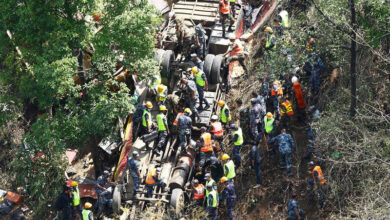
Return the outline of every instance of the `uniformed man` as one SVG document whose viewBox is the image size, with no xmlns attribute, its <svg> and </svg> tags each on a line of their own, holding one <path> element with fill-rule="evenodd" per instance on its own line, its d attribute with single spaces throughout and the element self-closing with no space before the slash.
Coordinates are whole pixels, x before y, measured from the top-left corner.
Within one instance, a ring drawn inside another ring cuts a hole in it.
<svg viewBox="0 0 390 220">
<path fill-rule="evenodd" d="M 183 112 L 184 107 L 183 103 L 180 103 L 180 97 L 174 93 L 167 95 L 166 104 L 166 106 L 168 110 L 168 114 L 167 118 L 168 122 L 168 127 L 172 128 L 172 125 L 175 125 L 175 123 L 174 122 L 176 117 L 179 112 L 179 111 Z M 177 122 L 176 120 L 176 125 L 177 127 Z"/>
<path fill-rule="evenodd" d="M 280 110 L 281 118 L 280 122 L 280 126 L 285 128 L 290 131 L 290 122 L 292 119 L 293 114 L 294 116 L 294 112 L 291 103 L 288 99 L 288 96 L 285 97 L 281 99 Z"/>
<path fill-rule="evenodd" d="M 188 108 L 187 107 L 184 111 L 184 115 L 179 117 L 178 122 L 178 132 L 180 143 L 181 149 L 184 153 L 186 150 L 186 146 L 190 143 L 191 137 L 192 119 L 189 117 L 191 113 L 191 110 Z"/>
<path fill-rule="evenodd" d="M 193 63 L 194 63 L 197 68 L 203 71 L 204 64 L 200 58 L 198 57 L 196 53 L 192 53 L 194 54 L 191 54 L 191 58 Z"/>
<path fill-rule="evenodd" d="M 276 46 L 276 40 L 275 36 L 271 27 L 266 27 L 264 31 L 265 31 L 267 36 L 266 40 L 265 49 L 268 50 L 274 50 Z"/>
<path fill-rule="evenodd" d="M 92 208 L 92 204 L 88 202 L 87 201 L 84 205 L 84 210 L 82 212 L 82 220 L 92 220 L 94 219 L 93 214 L 93 213 L 90 209 Z"/>
<path fill-rule="evenodd" d="M 303 210 L 298 207 L 298 203 L 297 201 L 298 197 L 296 193 L 293 193 L 291 198 L 288 203 L 287 211 L 288 217 L 287 219 L 290 220 L 299 220 L 304 219 L 304 215 Z"/>
<path fill-rule="evenodd" d="M 234 124 L 232 124 L 231 127 L 234 130 L 232 135 L 233 149 L 233 158 L 234 164 L 236 168 L 240 167 L 241 163 L 241 153 L 240 155 L 241 148 L 244 142 L 243 135 L 241 128 Z"/>
<path fill-rule="evenodd" d="M 231 11 L 229 1 L 227 0 L 221 0 L 219 3 L 219 16 L 222 26 L 223 38 L 225 38 L 225 30 L 226 20 L 229 20 L 229 25 L 228 32 L 234 31 L 232 29 L 233 22 L 234 24 L 233 18 L 231 15 Z"/>
<path fill-rule="evenodd" d="M 189 31 L 185 25 L 184 25 L 182 20 L 178 19 L 176 19 L 176 35 L 178 42 L 177 49 L 178 47 L 178 49 L 177 53 L 181 53 L 183 58 L 184 56 L 185 60 L 187 60 L 190 52 L 190 50 L 192 43 L 192 37 Z"/>
<path fill-rule="evenodd" d="M 272 113 L 270 112 L 268 112 L 265 117 L 264 115 L 263 124 L 264 124 L 263 131 L 264 137 L 268 151 L 271 150 L 274 152 L 276 152 L 276 145 L 272 145 L 272 149 L 269 149 L 268 146 L 268 140 L 274 137 L 276 126 L 275 120 Z"/>
<path fill-rule="evenodd" d="M 262 158 L 260 154 L 260 150 L 257 145 L 253 145 L 251 149 L 250 156 L 251 164 L 253 169 L 254 169 L 256 176 L 256 186 L 253 187 L 255 188 L 260 187 L 261 183 L 260 165 L 261 163 Z"/>
<path fill-rule="evenodd" d="M 216 190 L 214 189 L 212 184 L 208 184 L 207 187 L 207 189 L 209 192 L 207 196 L 207 206 L 206 211 L 208 214 L 208 219 L 211 220 L 217 220 L 218 216 L 218 210 L 217 212 L 218 202 L 218 194 Z"/>
<path fill-rule="evenodd" d="M 71 187 L 70 187 L 72 195 L 72 219 L 75 220 L 76 220 L 78 214 L 81 218 L 82 214 L 82 211 L 83 209 L 80 203 L 80 195 L 78 186 L 78 182 L 74 181 L 71 182 Z"/>
<path fill-rule="evenodd" d="M 215 156 L 211 156 L 210 158 L 211 159 L 207 161 L 204 166 L 205 169 L 210 170 L 212 179 L 214 179 L 217 183 L 223 175 L 223 168 L 221 163 Z"/>
<path fill-rule="evenodd" d="M 259 95 L 260 95 L 264 98 L 264 102 L 267 103 L 270 93 L 269 95 L 269 81 L 264 75 L 260 75 L 262 76 L 259 76 L 259 81 L 261 85 L 260 92 L 259 90 Z"/>
<path fill-rule="evenodd" d="M 274 137 L 267 142 L 271 144 L 275 142 L 277 142 L 279 146 L 280 160 L 280 165 L 282 169 L 286 167 L 288 176 L 292 176 L 291 169 L 291 156 L 292 150 L 296 151 L 296 146 L 294 141 L 290 134 L 287 134 L 285 128 L 282 128 L 281 132 L 278 136 Z"/>
<path fill-rule="evenodd" d="M 235 190 L 234 181 L 230 180 L 229 181 L 227 177 L 222 177 L 220 181 L 223 185 L 223 199 L 227 200 L 226 201 L 226 206 L 228 213 L 229 220 L 233 220 L 233 209 L 234 203 L 237 197 L 236 198 Z"/>
<path fill-rule="evenodd" d="M 206 186 L 211 185 L 213 190 L 217 190 L 217 186 L 216 182 L 212 178 L 210 173 L 206 173 L 204 178 L 206 181 Z M 206 187 L 206 197 L 208 197 L 210 190 L 211 189 L 207 189 Z"/>
<path fill-rule="evenodd" d="M 229 129 L 231 121 L 231 115 L 230 111 L 228 107 L 223 100 L 219 100 L 221 101 L 218 101 L 218 106 L 221 108 L 220 115 L 219 115 L 221 123 L 223 124 L 225 128 Z"/>
<path fill-rule="evenodd" d="M 247 68 L 245 64 L 245 59 L 244 48 L 240 40 L 234 36 L 231 36 L 230 39 L 230 45 L 228 49 L 223 55 L 224 56 L 230 55 L 226 62 L 226 65 L 228 65 L 233 61 L 239 61 L 240 64 L 244 70 L 244 74 L 247 74 L 248 72 Z M 231 78 L 230 73 L 227 78 L 228 83 L 231 82 Z M 228 0 L 224 0 L 226 1 Z"/>
<path fill-rule="evenodd" d="M 137 151 L 133 151 L 131 159 L 130 158 L 130 157 L 128 158 L 127 163 L 130 170 L 130 175 L 132 176 L 133 180 L 133 197 L 136 198 L 136 193 L 138 192 L 141 176 L 139 168 L 139 162 L 140 164 L 139 158 L 139 154 Z"/>
<path fill-rule="evenodd" d="M 168 90 L 167 86 L 166 86 L 162 84 L 161 84 L 157 86 L 156 93 L 156 101 L 158 104 L 159 105 L 164 105 L 166 100 L 166 98 L 168 94 Z"/>
<path fill-rule="evenodd" d="M 222 124 L 219 120 L 218 122 L 218 116 L 216 115 L 212 115 L 211 120 L 211 122 L 210 129 L 213 140 L 214 140 L 218 141 L 219 145 L 220 148 L 223 149 L 223 142 L 222 144 L 223 138 L 223 129 Z"/>
<path fill-rule="evenodd" d="M 192 80 L 182 79 L 181 81 L 186 87 L 186 98 L 185 98 L 187 106 L 189 106 L 193 114 L 196 121 L 199 122 L 200 120 L 200 118 L 197 110 L 195 106 L 197 101 L 199 98 L 198 89 L 197 91 L 196 83 Z"/>
<path fill-rule="evenodd" d="M 146 108 L 146 105 L 139 105 L 136 110 L 134 114 L 132 119 L 133 125 L 133 141 L 135 141 L 137 133 L 138 130 L 142 121 L 142 119 L 143 113 Z"/>
<path fill-rule="evenodd" d="M 193 181 L 193 197 L 196 205 L 200 207 L 204 206 L 203 205 L 205 194 L 205 190 L 206 192 L 205 186 L 196 179 L 194 180 Z"/>
<path fill-rule="evenodd" d="M 147 177 L 145 181 L 147 192 L 145 197 L 147 198 L 151 198 L 154 190 L 154 186 L 158 185 L 158 186 L 162 187 L 162 191 L 164 191 L 164 188 L 163 183 L 161 178 L 159 178 L 159 177 L 161 173 L 161 167 L 157 167 L 150 170 Z"/>
<path fill-rule="evenodd" d="M 205 183 L 205 174 L 204 170 L 200 164 L 196 164 L 195 166 L 194 179 L 197 179 L 200 183 L 204 184 L 202 183 Z"/>
<path fill-rule="evenodd" d="M 241 99 L 237 99 L 239 100 L 236 100 L 236 103 L 238 111 L 238 116 L 240 127 L 242 128 L 243 132 L 244 140 L 249 140 L 251 131 L 250 130 L 250 112 L 249 105 L 243 105 Z"/>
<path fill-rule="evenodd" d="M 99 176 L 97 179 L 95 190 L 98 197 L 97 204 L 97 209 L 96 216 L 100 216 L 103 211 L 104 202 L 105 202 L 103 194 L 107 191 L 107 184 L 113 184 L 112 182 L 108 180 L 110 173 L 107 169 L 103 173 L 103 175 Z"/>
<path fill-rule="evenodd" d="M 142 117 L 141 135 L 149 134 L 151 131 L 152 121 L 151 110 L 153 107 L 152 103 L 149 101 L 147 101 L 145 105 L 146 107 L 143 112 Z"/>
<path fill-rule="evenodd" d="M 208 132 L 207 131 L 206 127 L 201 126 L 201 134 L 200 139 L 198 142 L 198 147 L 200 151 L 200 165 L 203 166 L 204 166 L 205 162 L 208 161 L 211 156 L 214 156 L 213 145 L 211 137 L 211 134 Z"/>
<path fill-rule="evenodd" d="M 196 85 L 199 96 L 199 105 L 198 110 L 203 110 L 203 101 L 206 105 L 205 109 L 207 110 L 210 106 L 207 100 L 206 98 L 205 100 L 204 93 L 206 91 L 208 91 L 208 82 L 206 74 L 201 70 L 197 68 L 199 67 L 194 66 L 193 68 L 192 66 L 192 73 L 194 74 L 195 78 Z"/>
<path fill-rule="evenodd" d="M 156 116 L 158 131 L 158 140 L 157 147 L 154 152 L 157 156 L 160 156 L 160 152 L 164 150 L 166 142 L 166 139 L 170 132 L 168 126 L 166 114 L 167 114 L 167 110 L 166 106 L 162 105 L 158 108 L 160 109 L 160 113 Z"/>
<path fill-rule="evenodd" d="M 259 133 L 259 128 L 261 124 L 262 114 L 261 106 L 260 105 L 257 101 L 257 100 L 253 98 L 249 101 L 251 102 L 250 119 L 250 125 L 251 131 L 254 141 L 255 145 L 258 145 L 260 140 L 262 139 L 262 133 Z"/>
<path fill-rule="evenodd" d="M 204 28 L 205 24 L 206 26 L 206 22 L 203 18 L 197 26 L 196 24 L 195 31 L 196 50 L 196 51 L 199 58 L 204 59 L 206 55 L 206 42 L 207 38 L 205 29 Z"/>
<path fill-rule="evenodd" d="M 318 195 L 318 199 L 319 205 L 318 203 L 319 208 L 323 209 L 324 198 L 322 188 L 322 186 L 325 182 L 324 176 L 321 168 L 319 165 L 315 165 L 313 161 L 311 161 L 308 163 L 310 174 L 311 172 L 311 177 L 309 180 L 309 184 L 310 190 L 312 193 L 315 189 L 316 190 Z"/>
<path fill-rule="evenodd" d="M 225 176 L 229 179 L 234 179 L 235 175 L 236 177 L 235 169 L 235 165 L 233 161 L 231 160 L 229 155 L 227 154 L 223 154 L 222 157 L 222 161 L 224 165 L 223 166 L 224 172 L 224 176 Z"/>
</svg>

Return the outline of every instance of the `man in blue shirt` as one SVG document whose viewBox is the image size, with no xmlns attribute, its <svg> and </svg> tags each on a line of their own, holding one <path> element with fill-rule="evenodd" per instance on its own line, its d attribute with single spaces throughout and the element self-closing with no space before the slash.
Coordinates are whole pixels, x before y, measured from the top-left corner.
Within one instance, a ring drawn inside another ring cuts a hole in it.
<svg viewBox="0 0 390 220">
<path fill-rule="evenodd" d="M 288 220 L 297 220 L 304 219 L 304 214 L 302 209 L 299 209 L 297 201 L 297 194 L 294 193 L 288 203 Z"/>
<path fill-rule="evenodd" d="M 281 168 L 287 167 L 287 174 L 288 176 L 292 176 L 291 169 L 291 157 L 292 149 L 296 151 L 296 146 L 294 141 L 290 134 L 286 134 L 286 130 L 287 129 L 283 128 L 278 136 L 274 137 L 268 141 L 269 144 L 273 144 L 276 140 L 279 146 L 280 160 L 280 164 Z"/>
<path fill-rule="evenodd" d="M 222 184 L 226 184 L 223 191 L 223 199 L 226 199 L 226 205 L 228 213 L 229 219 L 229 220 L 233 220 L 233 209 L 234 203 L 237 197 L 236 198 L 234 182 L 233 180 L 229 180 L 225 177 L 222 177 L 220 181 Z"/>
<path fill-rule="evenodd" d="M 136 194 L 139 188 L 140 181 L 141 177 L 139 167 L 139 162 L 140 164 L 139 158 L 139 154 L 137 151 L 133 151 L 132 156 L 132 158 L 127 160 L 127 164 L 130 170 L 130 175 L 132 176 L 133 180 L 133 197 L 136 197 Z"/>
<path fill-rule="evenodd" d="M 257 185 L 253 188 L 256 188 L 260 186 L 261 182 L 260 166 L 262 158 L 260 154 L 260 151 L 257 145 L 253 145 L 251 149 L 250 155 L 251 163 L 252 166 L 255 172 L 256 176 L 256 181 Z"/>
<path fill-rule="evenodd" d="M 178 135 L 179 137 L 181 150 L 184 152 L 186 151 L 186 147 L 190 142 L 191 138 L 191 134 L 192 120 L 189 116 L 191 112 L 192 111 L 188 108 L 187 108 L 185 109 L 184 110 L 184 115 L 179 117 L 178 120 Z"/>
</svg>

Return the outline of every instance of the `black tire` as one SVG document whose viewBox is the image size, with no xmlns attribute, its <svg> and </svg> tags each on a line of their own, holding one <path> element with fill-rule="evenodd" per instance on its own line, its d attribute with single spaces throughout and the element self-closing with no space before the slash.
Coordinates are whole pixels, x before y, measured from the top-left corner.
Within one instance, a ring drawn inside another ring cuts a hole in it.
<svg viewBox="0 0 390 220">
<path fill-rule="evenodd" d="M 207 56 L 205 57 L 203 70 L 207 77 L 208 81 L 210 80 L 210 74 L 213 62 L 215 55 L 211 54 L 207 54 Z"/>
<path fill-rule="evenodd" d="M 222 75 L 223 71 L 222 71 L 224 67 L 224 57 L 220 55 L 216 55 L 214 59 L 210 74 L 210 78 L 209 82 L 212 84 L 217 84 L 222 82 Z"/>
<path fill-rule="evenodd" d="M 119 184 L 115 186 L 113 194 L 113 200 L 112 204 L 113 212 L 116 214 L 121 214 L 121 200 L 122 186 L 123 185 Z"/>
<path fill-rule="evenodd" d="M 161 49 L 158 49 L 155 54 L 154 59 L 156 62 L 157 60 L 158 65 L 161 65 L 164 53 L 165 53 L 165 50 Z"/>
<path fill-rule="evenodd" d="M 185 200 L 185 196 L 183 190 L 180 188 L 176 188 L 175 190 L 174 188 L 171 195 L 170 204 L 173 208 L 175 212 L 175 213 L 179 218 L 181 215 L 182 211 L 184 207 Z"/>
<path fill-rule="evenodd" d="M 174 52 L 172 50 L 168 50 L 164 52 L 162 60 L 161 65 L 163 68 L 161 72 L 161 77 L 165 77 L 169 80 L 170 79 L 171 71 L 171 62 L 174 61 Z"/>
</svg>

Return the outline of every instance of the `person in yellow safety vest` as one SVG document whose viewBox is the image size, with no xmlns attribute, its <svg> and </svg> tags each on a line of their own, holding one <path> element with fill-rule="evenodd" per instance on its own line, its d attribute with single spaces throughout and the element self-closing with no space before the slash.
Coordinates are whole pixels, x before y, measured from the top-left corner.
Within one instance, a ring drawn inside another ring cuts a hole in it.
<svg viewBox="0 0 390 220">
<path fill-rule="evenodd" d="M 166 143 L 166 139 L 170 132 L 169 129 L 167 122 L 167 109 L 165 105 L 162 105 L 158 108 L 160 109 L 160 113 L 156 116 L 157 125 L 158 129 L 158 140 L 156 149 L 154 150 L 154 154 L 158 156 L 160 156 L 160 152 L 164 150 Z"/>
<path fill-rule="evenodd" d="M 218 121 L 218 116 L 216 115 L 212 115 L 211 120 L 210 130 L 212 135 L 212 138 L 217 141 L 218 141 L 219 145 L 219 147 L 223 149 L 223 143 L 222 145 L 223 137 L 223 130 L 222 123 Z"/>
<path fill-rule="evenodd" d="M 159 105 L 163 104 L 161 105 L 165 104 L 166 98 L 168 93 L 168 89 L 166 85 L 161 84 L 157 86 L 156 95 L 156 101 Z"/>
<path fill-rule="evenodd" d="M 236 0 L 230 0 L 230 7 L 233 19 L 234 19 L 236 15 L 236 11 L 235 6 L 236 4 Z"/>
<path fill-rule="evenodd" d="M 239 168 L 241 164 L 241 153 L 240 155 L 241 146 L 243 145 L 244 141 L 242 130 L 241 128 L 234 124 L 233 125 L 232 123 L 231 128 L 234 129 L 232 136 L 232 141 L 234 145 L 233 150 L 233 158 L 234 164 L 236 168 Z"/>
<path fill-rule="evenodd" d="M 221 101 L 218 101 L 218 106 L 221 107 L 220 116 L 219 114 L 220 120 L 225 127 L 228 128 L 230 127 L 231 118 L 231 114 L 229 109 L 228 107 L 223 100 L 219 100 Z"/>
<path fill-rule="evenodd" d="M 264 133 L 265 142 L 267 146 L 267 150 L 275 150 L 276 148 L 276 146 L 272 145 L 272 149 L 268 149 L 268 139 L 270 139 L 274 136 L 275 132 L 275 126 L 276 128 L 275 120 L 272 113 L 270 112 L 268 112 L 264 118 L 264 125 L 263 130 L 264 128 L 263 135 Z"/>
<path fill-rule="evenodd" d="M 159 176 L 161 173 L 161 167 L 157 167 L 150 170 L 147 177 L 145 181 L 146 189 L 147 189 L 146 198 L 151 198 L 154 190 L 154 186 L 158 185 L 162 188 L 162 192 L 164 192 L 165 191 L 163 182 L 159 177 Z"/>
<path fill-rule="evenodd" d="M 84 205 L 84 210 L 82 212 L 82 220 L 92 220 L 94 219 L 92 211 L 90 210 L 92 206 L 92 204 L 88 202 L 87 201 Z"/>
<path fill-rule="evenodd" d="M 283 9 L 283 8 L 280 4 L 278 7 L 279 14 L 278 15 L 280 18 L 281 23 L 285 28 L 289 28 L 290 27 L 289 20 L 289 16 L 287 11 Z"/>
<path fill-rule="evenodd" d="M 201 129 L 201 136 L 199 141 L 198 142 L 198 147 L 200 150 L 200 165 L 203 167 L 207 160 L 209 160 L 211 156 L 214 156 L 213 145 L 211 137 L 211 134 L 208 132 L 207 131 L 206 127 L 202 126 Z"/>
<path fill-rule="evenodd" d="M 150 134 L 152 130 L 152 121 L 151 110 L 153 107 L 152 103 L 149 101 L 147 101 L 145 105 L 147 107 L 143 110 L 142 119 L 142 124 L 140 134 L 141 132 L 140 136 L 147 135 L 145 134 Z M 148 142 L 144 144 L 146 144 L 146 148 L 149 150 L 151 150 L 150 146 L 149 148 L 149 144 Z"/>
<path fill-rule="evenodd" d="M 274 50 L 276 45 L 275 46 L 276 41 L 275 36 L 271 27 L 267 27 L 263 30 L 265 31 L 267 35 L 265 47 L 266 50 Z"/>
<path fill-rule="evenodd" d="M 218 214 L 217 208 L 218 206 L 218 194 L 216 190 L 217 189 L 214 189 L 212 184 L 208 184 L 207 186 L 207 190 L 209 191 L 207 198 L 207 206 L 206 211 L 208 214 L 208 219 L 211 220 L 217 220 Z"/>
<path fill-rule="evenodd" d="M 205 190 L 206 190 L 204 185 L 198 182 L 200 181 L 196 179 L 192 182 L 194 183 L 193 188 L 193 197 L 195 201 L 196 205 L 200 206 L 204 206 L 203 205 L 205 194 Z"/>
<path fill-rule="evenodd" d="M 323 208 L 324 198 L 323 192 L 322 190 L 322 186 L 325 182 L 324 176 L 322 170 L 320 166 L 316 165 L 315 165 L 313 161 L 308 162 L 309 170 L 312 176 L 309 181 L 309 183 L 310 191 L 313 192 L 313 190 L 316 190 L 318 195 L 319 208 Z"/>
<path fill-rule="evenodd" d="M 244 70 L 244 73 L 247 74 L 248 72 L 245 62 L 245 57 L 244 48 L 240 40 L 233 35 L 229 37 L 230 41 L 230 45 L 228 49 L 223 55 L 224 56 L 228 56 L 226 55 L 230 54 L 230 56 L 226 61 L 226 65 L 228 65 L 233 61 L 239 61 L 240 64 Z M 227 77 L 228 84 L 231 85 L 231 78 L 229 74 Z M 228 91 L 230 89 L 229 87 Z"/>
<path fill-rule="evenodd" d="M 150 84 L 149 84 L 151 88 L 156 90 L 158 85 L 162 84 L 161 83 L 161 75 L 160 73 L 162 69 L 162 66 L 160 66 L 160 72 L 159 72 L 151 77 L 151 79 Z"/>
<path fill-rule="evenodd" d="M 288 130 L 290 130 L 290 122 L 294 113 L 291 103 L 288 99 L 288 97 L 287 96 L 282 99 L 282 103 L 280 105 L 280 109 L 281 117 L 280 126 L 285 128 Z"/>
<path fill-rule="evenodd" d="M 235 178 L 236 174 L 235 173 L 235 166 L 233 161 L 231 159 L 230 161 L 230 156 L 227 154 L 223 154 L 222 157 L 222 162 L 224 163 L 223 167 L 224 171 L 224 176 L 226 176 L 229 180 Z"/>
<path fill-rule="evenodd" d="M 74 181 L 71 182 L 72 201 L 71 205 L 72 209 L 72 219 L 75 220 L 76 220 L 77 216 L 77 213 L 81 218 L 82 214 L 82 211 L 83 209 L 80 203 L 80 195 L 78 186 L 78 182 Z"/>
<path fill-rule="evenodd" d="M 229 25 L 228 32 L 234 31 L 231 29 L 233 24 L 234 23 L 233 18 L 230 12 L 230 5 L 228 0 L 220 0 L 219 3 L 219 16 L 222 26 L 222 37 L 224 38 L 226 37 L 225 32 L 225 28 L 226 20 L 230 19 L 229 20 L 230 24 Z"/>
<path fill-rule="evenodd" d="M 217 186 L 216 182 L 212 178 L 210 173 L 206 173 L 204 177 L 204 180 L 206 180 L 206 186 L 211 184 L 213 189 L 216 190 L 217 190 Z M 210 190 L 206 189 L 206 198 L 208 197 L 209 193 Z"/>
<path fill-rule="evenodd" d="M 198 110 L 208 109 L 210 106 L 207 100 L 207 99 L 204 98 L 204 92 L 207 91 L 208 91 L 208 83 L 206 74 L 201 70 L 197 68 L 199 67 L 194 66 L 191 71 L 192 71 L 193 75 L 194 73 L 196 85 L 199 96 L 199 105 Z M 204 109 L 203 106 L 203 101 L 206 105 L 206 107 Z"/>
</svg>

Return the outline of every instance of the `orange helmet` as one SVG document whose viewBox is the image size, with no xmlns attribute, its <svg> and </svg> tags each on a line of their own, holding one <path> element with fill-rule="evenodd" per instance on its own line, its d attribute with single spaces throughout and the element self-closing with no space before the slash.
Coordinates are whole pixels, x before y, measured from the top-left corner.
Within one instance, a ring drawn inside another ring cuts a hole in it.
<svg viewBox="0 0 390 220">
<path fill-rule="evenodd" d="M 219 102 L 218 100 L 218 105 L 221 107 L 226 103 L 222 100 L 220 100 Z"/>
<path fill-rule="evenodd" d="M 146 104 L 145 104 L 148 109 L 149 109 L 153 108 L 153 104 L 149 101 L 147 101 Z"/>
<path fill-rule="evenodd" d="M 166 87 L 164 85 L 160 84 L 159 86 L 158 84 L 157 91 L 161 93 L 164 89 Z"/>
<path fill-rule="evenodd" d="M 269 119 L 273 118 L 273 114 L 270 112 L 269 111 L 266 115 L 267 118 Z"/>
</svg>

